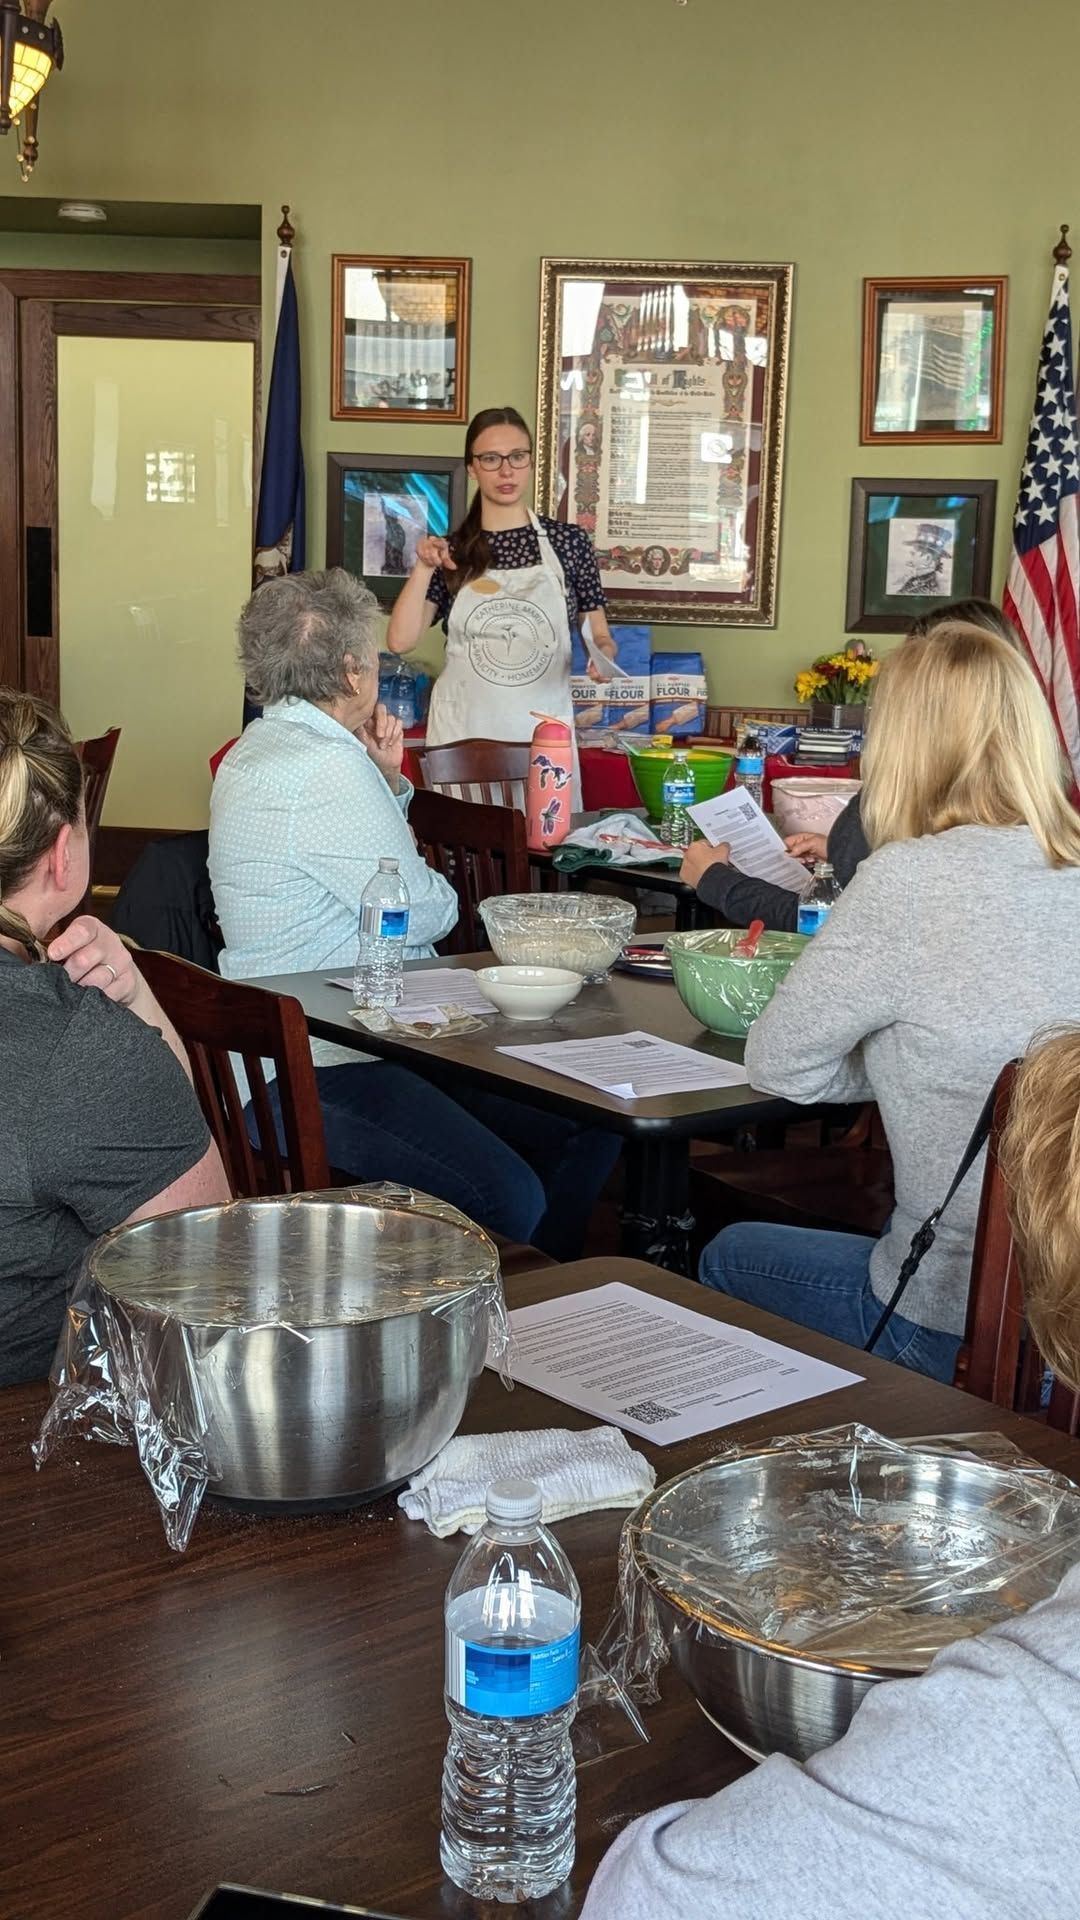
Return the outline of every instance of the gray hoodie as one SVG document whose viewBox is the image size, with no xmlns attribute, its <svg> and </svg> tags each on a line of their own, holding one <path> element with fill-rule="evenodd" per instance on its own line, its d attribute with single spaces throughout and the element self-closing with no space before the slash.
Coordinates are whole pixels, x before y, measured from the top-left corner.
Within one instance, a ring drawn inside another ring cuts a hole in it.
<svg viewBox="0 0 1080 1920">
<path fill-rule="evenodd" d="M 671 1805 L 629 1827 L 601 1863 L 580 1920 L 1036 1920 L 1074 1920 L 1080 1905 L 1080 1566 L 1068 1574 L 1052 1598 L 1013 1622 L 947 1648 L 923 1677 L 881 1685 L 868 1696 L 845 1738 L 804 1765 L 777 1756 L 711 1799 Z"/>
</svg>

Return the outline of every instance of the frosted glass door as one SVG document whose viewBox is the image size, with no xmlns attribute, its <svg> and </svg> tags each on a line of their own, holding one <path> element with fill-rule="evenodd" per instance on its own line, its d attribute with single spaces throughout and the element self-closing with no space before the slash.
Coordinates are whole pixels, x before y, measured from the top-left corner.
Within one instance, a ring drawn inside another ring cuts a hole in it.
<svg viewBox="0 0 1080 1920">
<path fill-rule="evenodd" d="M 58 565 L 61 706 L 76 738 L 96 736 L 115 724 L 123 728 L 103 816 L 105 824 L 181 828 L 207 824 L 210 755 L 241 728 L 243 689 L 234 640 L 238 612 L 251 587 L 253 346 L 249 341 L 62 336 L 58 338 Z"/>
</svg>

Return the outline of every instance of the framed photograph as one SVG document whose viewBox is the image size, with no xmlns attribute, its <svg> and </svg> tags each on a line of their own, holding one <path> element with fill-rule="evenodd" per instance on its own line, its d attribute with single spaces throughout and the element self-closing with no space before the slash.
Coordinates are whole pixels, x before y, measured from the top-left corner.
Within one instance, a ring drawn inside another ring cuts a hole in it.
<svg viewBox="0 0 1080 1920">
<path fill-rule="evenodd" d="M 852 487 L 846 622 L 848 632 L 904 632 L 917 617 L 956 599 L 989 596 L 993 539 L 996 481 L 988 480 L 959 481 L 855 478 Z"/>
<path fill-rule="evenodd" d="M 1007 279 L 997 275 L 967 278 L 934 278 L 908 282 L 865 279 L 864 287 L 861 443 L 935 444 L 964 441 L 1000 442 L 1002 438 Z"/>
<path fill-rule="evenodd" d="M 468 419 L 468 364 L 471 260 L 463 258 L 334 255 L 332 261 L 332 419 L 435 420 L 462 424 Z"/>
<path fill-rule="evenodd" d="M 786 380 L 793 270 L 792 266 L 673 261 L 543 259 L 541 276 L 536 489 L 540 511 L 583 527 L 591 535 L 613 619 L 667 624 L 772 626 L 775 622 Z"/>
<path fill-rule="evenodd" d="M 463 459 L 437 456 L 329 453 L 328 458 L 326 565 L 343 567 L 361 579 L 384 605 L 392 605 L 413 565 L 418 541 L 427 533 L 445 538 L 463 517 L 466 505 L 466 472 Z"/>
</svg>

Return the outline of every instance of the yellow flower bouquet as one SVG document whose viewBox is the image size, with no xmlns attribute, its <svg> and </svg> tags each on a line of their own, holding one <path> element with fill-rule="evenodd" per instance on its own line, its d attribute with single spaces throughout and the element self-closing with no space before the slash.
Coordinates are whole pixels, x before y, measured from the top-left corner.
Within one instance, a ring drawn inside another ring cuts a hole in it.
<svg viewBox="0 0 1080 1920">
<path fill-rule="evenodd" d="M 863 705 L 867 700 L 880 665 L 863 641 L 855 641 L 843 651 L 817 657 L 810 667 L 799 672 L 795 677 L 794 690 L 800 703 L 832 706 Z"/>
</svg>

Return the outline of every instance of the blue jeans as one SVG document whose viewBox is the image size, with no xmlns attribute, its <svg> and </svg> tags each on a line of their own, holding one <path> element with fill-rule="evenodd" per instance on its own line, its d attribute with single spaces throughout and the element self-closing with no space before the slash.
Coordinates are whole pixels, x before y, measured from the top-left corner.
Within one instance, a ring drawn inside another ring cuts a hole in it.
<svg viewBox="0 0 1080 1920">
<path fill-rule="evenodd" d="M 870 1237 L 748 1222 L 726 1228 L 704 1248 L 698 1273 L 702 1283 L 787 1319 L 857 1347 L 865 1347 L 884 1306 L 871 1289 L 868 1264 L 876 1241 Z M 950 1384 L 961 1340 L 958 1336 L 921 1327 L 894 1312 L 873 1349 L 877 1356 Z"/>
<path fill-rule="evenodd" d="M 463 1091 L 456 1100 L 397 1063 L 360 1063 L 316 1068 L 330 1167 L 359 1182 L 387 1180 L 407 1184 L 452 1203 L 483 1227 L 509 1239 L 532 1243 L 559 1260 L 577 1258 L 593 1206 L 616 1162 L 621 1144 L 618 1136 L 597 1128 L 586 1128 L 492 1093 Z M 269 1091 L 275 1115 L 280 1115 L 276 1080 Z"/>
</svg>

